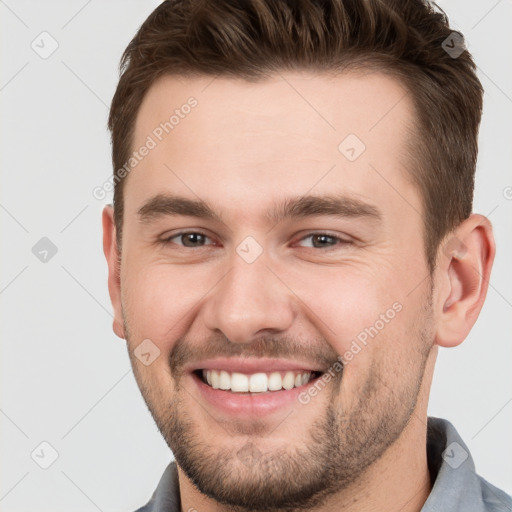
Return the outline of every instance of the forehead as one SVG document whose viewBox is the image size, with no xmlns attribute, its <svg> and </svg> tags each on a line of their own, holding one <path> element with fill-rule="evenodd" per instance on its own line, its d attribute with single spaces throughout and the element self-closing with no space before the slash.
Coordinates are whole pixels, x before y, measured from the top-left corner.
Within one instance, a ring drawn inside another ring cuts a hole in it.
<svg viewBox="0 0 512 512">
<path fill-rule="evenodd" d="M 405 145 L 413 118 L 412 102 L 406 90 L 397 80 L 378 72 L 361 71 L 336 75 L 301 72 L 283 72 L 257 82 L 225 77 L 192 77 L 164 76 L 155 82 L 145 96 L 137 116 L 132 147 L 135 152 L 146 145 L 145 156 L 134 161 L 125 186 L 125 212 L 135 214 L 142 203 L 157 193 L 177 193 L 223 203 L 224 208 L 235 212 L 256 210 L 263 203 L 288 194 L 296 196 L 308 193 L 339 192 L 390 204 L 398 199 L 397 190 L 407 195 L 417 195 L 409 183 Z"/>
</svg>

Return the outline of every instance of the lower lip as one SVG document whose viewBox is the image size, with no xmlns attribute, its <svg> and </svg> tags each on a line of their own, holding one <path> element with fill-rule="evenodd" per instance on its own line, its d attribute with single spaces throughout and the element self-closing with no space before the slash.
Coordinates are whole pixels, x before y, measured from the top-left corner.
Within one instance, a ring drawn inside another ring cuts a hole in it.
<svg viewBox="0 0 512 512">
<path fill-rule="evenodd" d="M 272 413 L 294 404 L 301 404 L 298 400 L 299 395 L 318 380 L 320 376 L 299 387 L 295 387 L 289 390 L 274 391 L 270 391 L 262 393 L 235 393 L 228 391 L 213 388 L 205 383 L 193 372 L 191 376 L 205 400 L 211 404 L 217 409 L 227 414 L 254 416 L 259 416 Z"/>
</svg>

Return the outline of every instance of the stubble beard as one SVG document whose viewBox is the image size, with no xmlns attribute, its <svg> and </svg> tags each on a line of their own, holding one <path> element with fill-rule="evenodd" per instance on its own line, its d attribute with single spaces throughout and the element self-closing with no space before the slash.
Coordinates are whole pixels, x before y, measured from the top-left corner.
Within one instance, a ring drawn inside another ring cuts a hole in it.
<svg viewBox="0 0 512 512">
<path fill-rule="evenodd" d="M 157 426 L 172 452 L 179 467 L 193 484 L 204 494 L 235 512 L 287 512 L 309 510 L 320 507 L 331 497 L 358 481 L 372 464 L 379 460 L 387 449 L 396 442 L 412 418 L 418 398 L 428 358 L 433 345 L 432 333 L 426 320 L 416 332 L 416 366 L 407 382 L 401 381 L 399 389 L 386 385 L 386 363 L 374 361 L 367 380 L 351 410 L 344 410 L 339 400 L 342 376 L 332 381 L 322 392 L 331 393 L 323 414 L 313 421 L 306 437 L 300 445 L 286 446 L 272 453 L 261 453 L 257 435 L 245 447 L 241 458 L 239 438 L 233 437 L 234 448 L 216 447 L 206 441 L 203 433 L 212 431 L 208 425 L 199 425 L 192 420 L 187 410 L 187 404 L 197 404 L 177 379 L 173 397 L 168 398 L 143 378 L 131 353 L 130 357 L 141 392 Z M 301 421 L 303 405 L 297 404 L 298 414 L 290 414 L 285 421 Z M 129 330 L 125 320 L 126 339 L 130 348 Z M 209 415 L 207 421 L 214 421 Z"/>
</svg>

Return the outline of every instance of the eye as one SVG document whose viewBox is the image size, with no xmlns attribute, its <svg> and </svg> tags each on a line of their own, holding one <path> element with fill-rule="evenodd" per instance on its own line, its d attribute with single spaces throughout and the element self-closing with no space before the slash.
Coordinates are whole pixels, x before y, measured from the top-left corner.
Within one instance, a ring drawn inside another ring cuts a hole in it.
<svg viewBox="0 0 512 512">
<path fill-rule="evenodd" d="M 322 233 L 312 233 L 302 238 L 300 241 L 301 242 L 305 240 L 311 239 L 311 244 L 305 246 L 308 247 L 324 249 L 329 249 L 334 247 L 337 245 L 349 245 L 353 243 L 349 240 L 346 240 L 328 233 Z"/>
<path fill-rule="evenodd" d="M 182 232 L 162 240 L 162 243 L 165 245 L 172 243 L 185 247 L 192 248 L 199 248 L 204 246 L 206 240 L 211 240 L 208 236 L 202 233 L 198 232 Z M 180 241 L 183 243 L 178 243 L 174 242 L 175 239 Z"/>
<path fill-rule="evenodd" d="M 347 245 L 351 245 L 353 242 L 328 233 L 316 232 L 307 235 L 299 240 L 298 245 L 305 247 L 319 249 L 331 249 L 338 245 L 342 246 Z M 186 248 L 199 248 L 214 244 L 206 242 L 208 241 L 212 242 L 212 239 L 205 234 L 200 232 L 181 232 L 161 240 L 162 245 L 174 244 Z M 302 245 L 307 239 L 311 240 L 309 244 Z"/>
</svg>

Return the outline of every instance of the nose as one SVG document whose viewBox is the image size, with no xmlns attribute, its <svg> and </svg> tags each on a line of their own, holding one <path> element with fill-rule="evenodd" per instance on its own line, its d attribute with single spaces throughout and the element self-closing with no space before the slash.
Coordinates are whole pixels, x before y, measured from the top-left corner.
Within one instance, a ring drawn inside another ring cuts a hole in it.
<svg viewBox="0 0 512 512">
<path fill-rule="evenodd" d="M 247 263 L 238 254 L 234 253 L 230 261 L 229 271 L 208 295 L 208 300 L 203 306 L 203 318 L 206 328 L 213 331 L 221 331 L 233 343 L 247 344 L 264 335 L 275 335 L 290 328 L 296 315 L 294 311 L 293 293 L 279 278 L 277 272 L 269 266 L 263 254 L 255 262 Z"/>
</svg>

